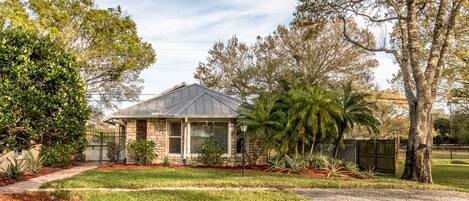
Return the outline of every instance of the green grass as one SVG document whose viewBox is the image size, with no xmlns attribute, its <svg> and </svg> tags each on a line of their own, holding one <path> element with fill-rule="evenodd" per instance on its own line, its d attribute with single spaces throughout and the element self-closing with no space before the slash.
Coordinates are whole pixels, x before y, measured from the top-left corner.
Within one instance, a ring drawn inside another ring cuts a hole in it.
<svg viewBox="0 0 469 201">
<path fill-rule="evenodd" d="M 455 160 L 443 159 L 432 159 L 432 172 L 433 180 L 435 184 L 441 185 L 467 192 L 469 192 L 469 159 L 459 159 Z M 403 163 L 401 160 L 399 163 L 399 176 L 403 171 Z M 456 163 L 467 163 L 465 164 L 454 164 Z"/>
<path fill-rule="evenodd" d="M 91 191 L 80 191 L 70 192 L 68 196 L 79 196 L 81 201 L 103 201 L 126 200 L 133 201 L 131 200 L 148 201 L 165 201 L 169 200 L 174 201 L 190 201 L 194 200 L 209 201 L 213 200 L 228 201 L 260 201 L 264 200 L 275 201 L 287 200 L 298 201 L 304 201 L 304 198 L 291 192 L 283 191 L 260 191 L 222 190 L 156 190 L 152 191 L 119 192 Z"/>
<path fill-rule="evenodd" d="M 261 187 L 284 188 L 383 188 L 406 189 L 410 188 L 427 189 L 448 189 L 447 187 L 438 185 L 419 184 L 415 182 L 399 180 L 388 176 L 375 179 L 359 180 L 361 179 L 321 178 L 292 175 L 286 175 L 262 172 L 256 172 L 248 171 L 246 177 L 242 177 L 239 171 L 202 169 L 194 168 L 147 168 L 145 169 L 117 170 L 89 170 L 74 177 L 49 183 L 42 187 L 54 188 L 67 187 L 67 188 L 88 187 L 128 188 L 169 187 L 203 186 L 218 187 Z"/>
</svg>

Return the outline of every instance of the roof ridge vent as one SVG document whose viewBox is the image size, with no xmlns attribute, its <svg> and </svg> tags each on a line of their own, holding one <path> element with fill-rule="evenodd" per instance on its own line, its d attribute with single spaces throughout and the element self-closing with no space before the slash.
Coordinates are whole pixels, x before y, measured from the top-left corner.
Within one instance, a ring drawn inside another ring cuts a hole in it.
<svg viewBox="0 0 469 201">
<path fill-rule="evenodd" d="M 179 89 L 187 86 L 188 85 L 184 82 L 181 83 L 176 85 L 171 88 L 168 89 L 160 93 L 160 95 L 164 95 L 170 93 Z"/>
</svg>

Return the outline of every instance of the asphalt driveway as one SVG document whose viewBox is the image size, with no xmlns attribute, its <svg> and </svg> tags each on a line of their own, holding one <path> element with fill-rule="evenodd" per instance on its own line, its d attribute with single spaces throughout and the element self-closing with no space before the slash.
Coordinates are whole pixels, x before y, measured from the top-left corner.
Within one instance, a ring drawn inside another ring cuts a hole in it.
<svg viewBox="0 0 469 201">
<path fill-rule="evenodd" d="M 292 191 L 303 196 L 312 201 L 469 201 L 469 193 L 450 191 L 422 190 L 414 190 L 392 189 L 296 189 Z"/>
</svg>

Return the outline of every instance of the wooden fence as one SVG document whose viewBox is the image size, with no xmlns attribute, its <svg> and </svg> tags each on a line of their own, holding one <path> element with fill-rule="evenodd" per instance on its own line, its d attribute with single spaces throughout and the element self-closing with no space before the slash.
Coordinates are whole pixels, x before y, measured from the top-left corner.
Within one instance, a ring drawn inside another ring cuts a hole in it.
<svg viewBox="0 0 469 201">
<path fill-rule="evenodd" d="M 375 171 L 389 173 L 393 174 L 397 174 L 398 156 L 398 143 L 397 139 L 365 139 L 367 140 L 360 139 L 354 140 L 344 140 L 344 146 L 342 146 L 338 153 L 338 158 L 354 162 L 361 168 L 366 169 L 370 168 L 374 168 Z"/>
</svg>

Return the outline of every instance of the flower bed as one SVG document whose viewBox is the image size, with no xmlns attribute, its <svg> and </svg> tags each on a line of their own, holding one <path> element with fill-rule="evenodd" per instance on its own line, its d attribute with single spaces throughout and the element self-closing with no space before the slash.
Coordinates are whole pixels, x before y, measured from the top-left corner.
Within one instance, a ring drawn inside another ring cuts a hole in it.
<svg viewBox="0 0 469 201">
<path fill-rule="evenodd" d="M 65 169 L 63 168 L 58 168 L 44 167 L 37 173 L 32 173 L 31 171 L 27 170 L 24 172 L 22 176 L 16 179 L 7 178 L 1 175 L 0 176 L 0 186 L 4 186 L 27 180 L 33 178 L 45 175 Z"/>
<path fill-rule="evenodd" d="M 222 166 L 218 167 L 198 166 L 178 165 L 164 166 L 160 164 L 155 164 L 143 166 L 144 165 L 138 165 L 118 163 L 112 164 L 105 164 L 99 165 L 97 169 L 132 169 L 155 168 L 192 168 L 203 169 L 218 170 L 222 170 L 241 171 L 243 167 L 239 166 L 232 167 L 226 166 L 222 167 Z M 327 171 L 318 169 L 307 169 L 299 174 L 295 174 L 280 172 L 273 172 L 277 174 L 298 175 L 312 177 L 327 177 Z M 246 171 L 267 172 L 271 172 L 273 171 L 268 171 L 268 166 L 246 166 Z M 352 173 L 344 172 L 340 176 L 340 178 L 350 179 L 355 178 Z M 369 179 L 369 177 L 365 177 L 361 179 Z"/>
</svg>

